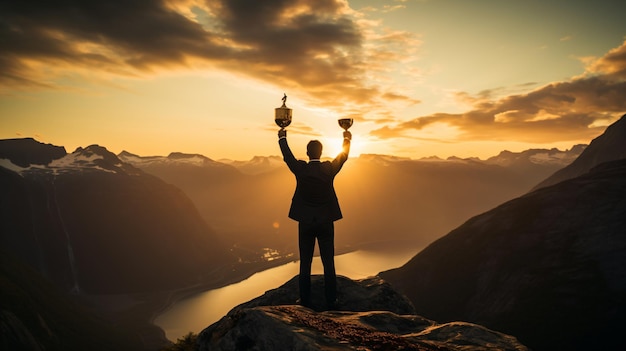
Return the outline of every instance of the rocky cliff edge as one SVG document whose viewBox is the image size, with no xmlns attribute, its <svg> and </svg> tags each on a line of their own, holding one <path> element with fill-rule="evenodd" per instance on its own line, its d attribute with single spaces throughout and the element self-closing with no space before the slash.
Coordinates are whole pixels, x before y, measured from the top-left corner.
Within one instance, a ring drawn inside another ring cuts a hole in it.
<svg viewBox="0 0 626 351">
<path fill-rule="evenodd" d="M 417 315 L 412 305 L 407 298 L 392 289 L 390 285 L 377 276 L 355 281 L 342 276 L 338 277 L 339 302 L 335 311 L 326 311 L 321 308 L 323 301 L 323 276 L 312 276 L 312 294 L 314 303 L 313 310 L 294 304 L 297 299 L 298 285 L 297 276 L 280 287 L 234 308 L 224 317 L 201 332 L 198 338 L 198 345 L 200 351 L 219 350 L 434 350 L 529 350 L 514 337 L 500 333 L 475 324 L 460 322 L 440 324 Z"/>
</svg>

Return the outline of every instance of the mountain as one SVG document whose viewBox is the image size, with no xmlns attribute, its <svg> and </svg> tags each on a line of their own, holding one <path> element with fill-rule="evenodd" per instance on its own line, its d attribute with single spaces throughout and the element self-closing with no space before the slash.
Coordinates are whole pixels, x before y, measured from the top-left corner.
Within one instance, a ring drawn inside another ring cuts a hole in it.
<svg viewBox="0 0 626 351">
<path fill-rule="evenodd" d="M 429 350 L 484 350 L 488 349 L 524 351 L 528 349 L 513 337 L 471 323 L 459 322 L 440 324 L 417 315 L 409 302 L 378 277 L 354 281 L 340 276 L 337 283 L 342 295 L 337 311 L 317 311 L 293 304 L 297 296 L 297 276 L 278 288 L 267 292 L 262 296 L 234 308 L 224 317 L 201 332 L 197 343 L 199 350 L 253 350 L 262 351 L 285 350 Z M 319 300 L 323 295 L 323 278 L 315 275 L 312 280 L 313 292 Z"/>
<path fill-rule="evenodd" d="M 123 150 L 117 157 L 123 162 L 153 173 L 159 173 L 161 177 L 169 181 L 181 177 L 187 177 L 183 180 L 188 181 L 205 177 L 210 181 L 223 175 L 228 176 L 239 173 L 235 168 L 226 164 L 215 161 L 205 156 L 198 154 L 188 154 L 177 152 L 170 153 L 167 157 L 155 156 L 142 157 Z"/>
<path fill-rule="evenodd" d="M 236 168 L 243 173 L 246 174 L 254 175 L 268 172 L 273 171 L 279 168 L 284 167 L 284 162 L 281 157 L 277 156 L 272 156 L 266 157 L 260 156 L 256 156 L 251 159 L 247 161 L 237 161 L 225 159 L 220 160 L 220 162 L 231 165 Z"/>
<path fill-rule="evenodd" d="M 535 350 L 585 350 L 589 349 L 622 350 L 626 347 L 621 331 L 626 322 L 626 204 L 626 159 L 599 164 L 587 174 L 542 188 L 510 201 L 473 218 L 430 245 L 400 268 L 380 273 L 382 277 L 408 296 L 420 314 L 439 321 L 466 320 L 516 336 L 521 342 Z"/>
<path fill-rule="evenodd" d="M 547 186 L 552 185 L 564 180 L 573 178 L 586 173 L 594 167 L 604 162 L 626 158 L 626 113 L 617 121 L 608 127 L 603 134 L 593 140 L 581 155 L 576 160 L 566 167 L 559 170 L 533 188 L 536 189 Z"/>
<path fill-rule="evenodd" d="M 0 349 L 5 350 L 54 351 L 73 351 L 92 350 L 96 351 L 117 350 L 143 350 L 142 345 L 130 329 L 115 327 L 78 303 L 73 296 L 69 296 L 47 281 L 37 272 L 28 267 L 10 253 L 0 249 L 0 331 Z"/>
<path fill-rule="evenodd" d="M 179 288 L 198 283 L 219 272 L 220 268 L 229 268 L 233 261 L 226 249 L 198 213 L 193 204 L 181 190 L 122 161 L 103 147 L 96 145 L 78 149 L 71 154 L 29 159 L 24 157 L 33 146 L 31 139 L 0 144 L 4 148 L 0 153 L 6 157 L 0 164 L 0 191 L 2 198 L 0 205 L 0 245 L 40 272 L 48 279 L 64 289 L 77 293 L 100 294 L 143 292 Z M 60 149 L 40 144 L 42 150 Z M 22 150 L 14 145 L 27 145 L 28 149 Z"/>
<path fill-rule="evenodd" d="M 345 219 L 336 222 L 336 243 L 339 250 L 350 249 L 382 241 L 395 241 L 421 248 L 460 224 L 467 218 L 526 192 L 534 185 L 578 156 L 585 146 L 577 146 L 565 151 L 544 149 L 528 150 L 520 153 L 506 152 L 487 160 L 450 158 L 446 160 L 435 158 L 415 160 L 385 155 L 363 155 L 349 159 L 335 180 L 335 186 Z M 286 217 L 296 181 L 279 156 L 255 157 L 248 161 L 209 161 L 206 157 L 195 155 L 184 157 L 142 157 L 122 152 L 120 159 L 181 188 L 190 197 L 201 214 L 224 242 L 232 246 L 240 257 L 248 251 L 258 256 L 267 248 L 275 249 L 285 254 L 297 252 L 297 224 Z"/>
<path fill-rule="evenodd" d="M 567 166 L 574 161 L 586 149 L 587 145 L 581 144 L 573 146 L 571 150 L 561 151 L 555 148 L 549 149 L 531 149 L 523 151 L 519 153 L 512 152 L 505 150 L 498 155 L 487 159 L 484 163 L 508 167 L 513 167 L 518 168 L 525 167 L 529 167 L 533 165 L 554 165 L 563 167 Z"/>
<path fill-rule="evenodd" d="M 272 225 L 277 218 L 280 211 L 272 201 L 272 192 L 278 192 L 277 184 L 271 185 L 264 181 L 267 175 L 252 175 L 244 174 L 231 165 L 215 161 L 205 156 L 194 154 L 172 153 L 166 157 L 162 156 L 143 157 L 124 151 L 118 155 L 121 160 L 182 189 L 192 201 L 207 223 L 211 223 L 212 229 L 240 260 L 246 262 L 258 260 L 266 252 L 264 248 L 270 247 L 284 251 L 293 251 L 293 248 L 286 250 L 283 244 L 284 237 L 277 235 L 276 230 Z"/>
<path fill-rule="evenodd" d="M 0 140 L 0 160 L 5 159 L 11 161 L 12 164 L 22 167 L 27 167 L 31 164 L 45 165 L 55 159 L 61 158 L 67 154 L 64 147 L 56 146 L 49 144 L 44 144 L 36 141 L 32 138 L 25 138 L 21 139 L 10 139 Z"/>
</svg>

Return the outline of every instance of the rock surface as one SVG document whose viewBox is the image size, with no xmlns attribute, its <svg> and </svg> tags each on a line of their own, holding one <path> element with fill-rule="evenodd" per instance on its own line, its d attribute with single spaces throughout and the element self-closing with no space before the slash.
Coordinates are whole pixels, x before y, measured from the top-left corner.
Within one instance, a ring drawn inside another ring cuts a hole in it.
<svg viewBox="0 0 626 351">
<path fill-rule="evenodd" d="M 338 277 L 338 286 L 341 293 L 336 311 L 317 311 L 294 304 L 297 294 L 297 276 L 284 285 L 248 302 L 236 307 L 220 320 L 202 331 L 197 339 L 200 351 L 219 350 L 408 350 L 528 350 L 525 346 L 519 343 L 514 337 L 490 330 L 475 324 L 460 322 L 441 324 L 416 315 L 409 301 L 390 287 L 388 283 L 377 277 L 354 281 L 344 277 Z M 315 275 L 312 280 L 313 300 L 318 302 L 314 309 L 320 309 L 319 303 L 323 298 L 323 278 Z"/>
<path fill-rule="evenodd" d="M 337 309 L 345 311 L 370 311 L 383 310 L 401 314 L 415 314 L 414 307 L 408 299 L 396 291 L 385 281 L 377 277 L 368 278 L 356 281 L 339 275 L 337 280 L 338 288 L 338 296 Z M 229 314 L 243 309 L 261 306 L 267 306 L 290 305 L 295 304 L 298 298 L 298 280 L 296 276 L 278 288 L 268 291 L 264 294 L 252 300 L 235 307 Z M 321 311 L 325 309 L 323 281 L 323 276 L 313 274 L 311 291 L 312 301 L 312 308 L 317 311 Z"/>
</svg>

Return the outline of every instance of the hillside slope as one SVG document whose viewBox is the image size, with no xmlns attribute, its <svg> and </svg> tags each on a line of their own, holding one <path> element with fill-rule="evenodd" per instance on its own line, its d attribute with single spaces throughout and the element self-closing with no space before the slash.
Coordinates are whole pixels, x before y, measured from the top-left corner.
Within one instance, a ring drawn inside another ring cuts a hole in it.
<svg viewBox="0 0 626 351">
<path fill-rule="evenodd" d="M 555 184 L 561 181 L 573 178 L 586 173 L 594 167 L 604 162 L 626 158 L 626 113 L 617 121 L 608 127 L 603 134 L 592 140 L 590 144 L 580 155 L 577 159 L 567 166 L 557 171 L 552 175 L 535 186 L 533 190 L 543 187 Z"/>
<path fill-rule="evenodd" d="M 535 350 L 567 349 L 572 350 L 602 349 L 607 350 L 625 349 L 626 343 L 620 333 L 626 322 L 626 192 L 626 159 L 601 164 L 585 175 L 537 190 L 473 218 L 429 246 L 400 268 L 380 273 L 382 277 L 408 296 L 420 314 L 439 321 L 464 320 L 477 323 L 518 337 L 520 341 Z"/>
</svg>

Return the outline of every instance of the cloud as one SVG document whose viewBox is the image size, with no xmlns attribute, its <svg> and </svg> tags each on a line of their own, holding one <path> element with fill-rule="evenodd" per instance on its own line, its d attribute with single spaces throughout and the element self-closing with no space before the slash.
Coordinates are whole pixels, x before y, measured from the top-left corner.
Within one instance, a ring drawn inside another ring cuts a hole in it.
<svg viewBox="0 0 626 351">
<path fill-rule="evenodd" d="M 314 137 L 319 137 L 323 135 L 320 132 L 307 125 L 300 123 L 294 123 L 289 126 L 289 132 L 299 135 L 304 135 Z M 269 124 L 263 129 L 269 132 L 276 133 L 277 128 L 275 124 Z"/>
<path fill-rule="evenodd" d="M 404 5 L 384 5 L 383 7 L 383 11 L 384 13 L 391 12 L 398 10 L 400 10 L 406 8 L 406 6 Z"/>
<path fill-rule="evenodd" d="M 605 76 L 607 79 L 626 80 L 626 40 L 625 43 L 619 47 L 611 50 L 603 57 L 594 61 L 588 66 L 587 71 L 590 74 L 596 74 Z"/>
<path fill-rule="evenodd" d="M 384 139 L 402 137 L 418 139 L 420 131 L 435 124 L 442 124 L 456 128 L 460 132 L 456 137 L 456 141 L 483 140 L 500 141 L 504 140 L 537 143 L 546 143 L 585 139 L 589 140 L 601 133 L 607 121 L 613 122 L 626 112 L 626 40 L 621 46 L 610 51 L 604 56 L 588 63 L 587 74 L 568 81 L 551 83 L 524 94 L 514 94 L 495 100 L 491 98 L 493 91 L 487 90 L 473 96 L 467 93 L 457 93 L 457 98 L 473 106 L 468 112 L 450 114 L 440 113 L 420 117 L 393 125 L 387 125 L 372 131 L 371 135 Z"/>
<path fill-rule="evenodd" d="M 100 0 L 88 1 L 31 0 L 3 2 L 0 8 L 0 85 L 11 88 L 55 88 L 65 75 L 98 75 L 144 76 L 165 70 L 184 69 L 221 69 L 303 93 L 312 102 L 339 109 L 365 104 L 361 111 L 372 110 L 372 106 L 383 106 L 387 98 L 410 103 L 418 102 L 408 96 L 392 96 L 385 92 L 396 90 L 371 78 L 372 72 L 390 62 L 397 62 L 403 59 L 392 47 L 409 41 L 413 47 L 418 44 L 410 34 L 398 32 L 393 35 L 378 35 L 380 23 L 365 20 L 363 14 L 352 11 L 345 0 L 255 0 L 169 0 L 153 1 L 131 0 Z M 335 98 L 339 95 L 345 97 L 341 102 Z"/>
</svg>

